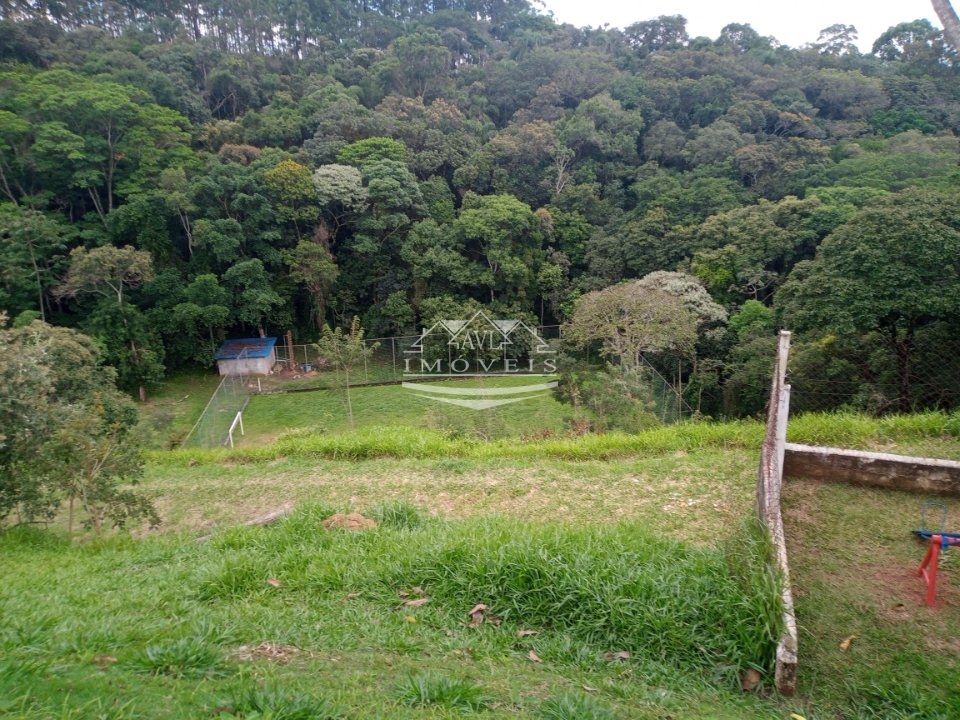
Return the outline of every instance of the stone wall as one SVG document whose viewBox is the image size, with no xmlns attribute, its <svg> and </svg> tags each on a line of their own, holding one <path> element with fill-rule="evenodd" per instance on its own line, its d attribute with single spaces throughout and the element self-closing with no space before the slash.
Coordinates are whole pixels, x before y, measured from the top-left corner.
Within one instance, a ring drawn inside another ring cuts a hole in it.
<svg viewBox="0 0 960 720">
<path fill-rule="evenodd" d="M 823 481 L 834 481 L 892 489 L 951 495 L 960 495 L 960 462 L 939 459 L 925 458 L 787 443 L 785 447 L 784 475 Z"/>
</svg>

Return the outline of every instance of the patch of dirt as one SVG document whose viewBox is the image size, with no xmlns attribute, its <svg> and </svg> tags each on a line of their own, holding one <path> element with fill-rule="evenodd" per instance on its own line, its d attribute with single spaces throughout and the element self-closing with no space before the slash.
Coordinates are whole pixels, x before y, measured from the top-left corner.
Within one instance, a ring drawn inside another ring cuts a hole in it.
<svg viewBox="0 0 960 720">
<path fill-rule="evenodd" d="M 347 514 L 337 513 L 322 521 L 322 526 L 328 530 L 338 528 L 353 531 L 359 531 L 377 528 L 377 522 L 358 513 L 351 513 Z"/>
<path fill-rule="evenodd" d="M 787 484 L 783 493 L 785 501 L 789 497 L 789 504 L 784 507 L 785 522 L 794 522 L 805 527 L 814 524 L 818 512 L 817 505 L 817 497 L 819 484 L 815 482 L 796 479 L 791 479 Z"/>
<path fill-rule="evenodd" d="M 937 577 L 936 600 L 933 606 L 926 606 L 927 583 L 917 575 L 918 561 L 907 564 L 895 561 L 879 566 L 875 565 L 863 575 L 865 592 L 869 593 L 878 609 L 878 617 L 891 623 L 916 622 L 926 623 L 936 618 L 943 612 L 952 615 L 960 605 L 960 578 L 956 574 L 940 572 Z M 960 651 L 960 639 L 947 640 L 937 636 L 935 630 L 939 623 L 929 627 L 925 639 L 929 647 L 935 651 L 956 643 L 956 649 Z"/>
<path fill-rule="evenodd" d="M 875 589 L 874 595 L 880 606 L 880 615 L 889 621 L 900 621 L 910 619 L 924 603 L 926 591 L 926 585 L 921 578 L 917 576 L 915 567 L 897 563 L 876 567 L 868 576 Z"/>
<path fill-rule="evenodd" d="M 954 653 L 960 656 L 960 638 L 951 639 L 931 637 L 927 639 L 927 644 L 933 651 L 940 652 Z"/>
<path fill-rule="evenodd" d="M 237 660 L 244 662 L 260 659 L 267 659 L 282 664 L 287 663 L 295 657 L 301 654 L 300 649 L 290 645 L 285 645 L 268 642 L 264 642 L 256 646 L 246 645 L 239 647 L 232 657 Z"/>
</svg>

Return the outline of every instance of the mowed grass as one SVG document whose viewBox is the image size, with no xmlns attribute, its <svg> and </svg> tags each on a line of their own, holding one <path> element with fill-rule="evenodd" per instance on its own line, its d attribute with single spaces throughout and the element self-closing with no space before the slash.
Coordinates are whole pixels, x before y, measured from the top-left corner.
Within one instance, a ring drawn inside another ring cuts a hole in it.
<svg viewBox="0 0 960 720">
<path fill-rule="evenodd" d="M 651 534 L 637 524 L 571 525 L 498 519 L 455 521 L 428 518 L 410 506 L 391 503 L 370 510 L 380 527 L 360 533 L 324 529 L 321 521 L 337 508 L 309 504 L 273 526 L 224 529 L 204 544 L 174 534 L 135 541 L 121 537 L 80 544 L 26 527 L 1 534 L 0 609 L 4 621 L 0 639 L 0 715 L 22 718 L 444 718 L 479 713 L 490 718 L 752 718 L 777 716 L 778 710 L 758 694 L 742 694 L 736 685 L 743 669 L 767 666 L 776 630 L 763 545 L 750 530 L 724 548 L 694 548 Z"/>
<path fill-rule="evenodd" d="M 351 428 L 347 411 L 345 390 L 341 388 L 299 392 L 253 395 L 244 413 L 245 436 L 241 439 L 235 438 L 242 446 L 262 445 L 273 441 L 285 432 L 304 429 L 319 433 L 336 433 L 352 429 L 373 426 L 429 428 L 456 435 L 488 439 L 535 434 L 557 434 L 564 431 L 566 417 L 572 414 L 571 408 L 562 406 L 549 392 L 539 393 L 535 398 L 479 411 L 425 398 L 415 389 L 394 384 L 368 387 L 358 386 L 349 389 L 354 422 Z M 433 384 L 452 389 L 518 387 L 546 379 L 512 378 L 473 378 Z"/>
<path fill-rule="evenodd" d="M 949 720 L 960 717 L 960 551 L 950 550 L 942 556 L 937 588 L 937 604 L 931 608 L 924 604 L 926 585 L 916 574 L 927 547 L 910 533 L 920 526 L 920 507 L 926 501 L 942 502 L 948 507 L 947 531 L 960 531 L 960 499 L 789 479 L 783 489 L 785 522 L 800 646 L 799 690 L 808 705 L 802 713 L 808 720 L 840 717 L 861 718 Z M 939 528 L 939 512 L 927 511 L 927 525 Z M 852 637 L 847 651 L 840 644 Z"/>
<path fill-rule="evenodd" d="M 354 432 L 293 431 L 275 443 L 224 451 L 151 452 L 142 488 L 156 498 L 166 521 L 162 531 L 74 544 L 54 532 L 16 531 L 0 535 L 0 652 L 0 713 L 31 720 L 50 717 L 442 718 L 466 716 L 538 718 L 788 718 L 956 718 L 956 606 L 948 587 L 944 605 L 932 611 L 884 597 L 875 561 L 914 571 L 924 550 L 897 526 L 904 516 L 912 529 L 922 498 L 822 487 L 822 502 L 793 502 L 798 482 L 787 486 L 787 525 L 801 633 L 801 696 L 790 700 L 771 697 L 769 676 L 755 693 L 738 690 L 743 668 L 765 665 L 777 620 L 770 575 L 755 571 L 762 552 L 742 523 L 751 515 L 761 426 L 753 421 L 727 424 L 684 424 L 631 435 L 520 437 L 487 442 L 457 430 L 370 426 Z M 957 447 L 954 416 L 932 414 L 881 422 L 845 415 L 799 417 L 789 432 L 793 441 L 904 452 L 906 448 Z M 382 523 L 376 530 L 354 535 L 320 529 L 320 520 L 333 510 L 362 512 Z M 277 526 L 243 527 L 237 524 L 283 506 L 297 509 Z M 952 582 L 949 552 L 940 583 Z M 486 605 L 478 624 L 469 613 L 479 603 Z M 838 644 L 857 634 L 846 653 Z M 885 624 L 884 607 L 897 617 Z"/>
<path fill-rule="evenodd" d="M 756 451 L 711 449 L 699 451 L 678 450 L 649 457 L 607 461 L 574 461 L 558 459 L 462 458 L 340 460 L 289 458 L 262 463 L 213 462 L 148 465 L 144 488 L 156 498 L 167 528 L 182 531 L 245 521 L 289 504 L 321 502 L 364 513 L 384 501 L 406 502 L 433 516 L 456 519 L 497 516 L 575 523 L 637 522 L 666 537 L 699 544 L 711 544 L 727 536 L 753 508 L 757 461 Z"/>
</svg>

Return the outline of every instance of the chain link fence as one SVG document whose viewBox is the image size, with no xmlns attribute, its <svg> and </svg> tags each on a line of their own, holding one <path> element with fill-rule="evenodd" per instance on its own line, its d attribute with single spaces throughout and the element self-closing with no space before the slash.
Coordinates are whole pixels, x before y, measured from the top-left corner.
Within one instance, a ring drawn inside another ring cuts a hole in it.
<svg viewBox="0 0 960 720">
<path fill-rule="evenodd" d="M 960 407 L 960 339 L 946 324 L 936 324 L 921 329 L 908 337 L 877 333 L 845 338 L 828 335 L 815 337 L 795 336 L 788 371 L 792 389 L 791 406 L 794 412 L 830 411 L 846 409 L 878 415 L 936 410 L 953 411 Z"/>
<path fill-rule="evenodd" d="M 668 424 L 694 414 L 679 388 L 668 377 L 663 365 L 656 366 L 646 361 L 629 372 L 608 365 L 596 350 L 588 353 L 560 354 L 557 360 L 558 375 L 575 376 L 570 382 L 580 382 L 592 395 L 565 395 L 574 416 L 581 407 L 587 409 L 599 428 L 611 427 L 611 419 L 625 412 L 626 405 L 636 404 L 648 420 Z M 346 383 L 343 371 L 333 366 L 313 344 L 281 344 L 275 345 L 276 361 L 273 372 L 265 376 L 225 376 L 198 421 L 182 443 L 182 447 L 220 447 L 230 443 L 230 429 L 253 395 L 318 390 L 342 390 Z M 365 352 L 362 361 L 350 371 L 350 387 L 396 384 L 410 380 L 421 368 L 420 361 L 423 335 L 364 339 Z M 433 367 L 438 359 L 448 367 L 459 357 L 458 351 L 442 341 L 428 352 Z M 554 348 L 560 348 L 561 326 L 537 327 L 537 335 Z M 533 355 L 530 348 L 519 347 L 511 354 L 504 350 L 503 359 Z M 558 393 L 565 393 L 562 380 Z M 524 359 L 518 366 L 528 367 Z M 422 380 L 432 379 L 428 373 Z"/>
<path fill-rule="evenodd" d="M 794 413 L 848 410 L 876 415 L 934 410 L 955 411 L 960 407 L 960 340 L 948 325 L 929 325 L 906 339 L 875 333 L 846 337 L 825 334 L 794 337 L 788 372 Z M 638 406 L 644 417 L 666 425 L 696 415 L 719 417 L 759 417 L 765 405 L 776 340 L 774 336 L 761 338 L 732 361 L 709 366 L 702 359 L 695 373 L 687 361 L 661 356 L 651 358 L 630 371 L 608 365 L 597 352 L 560 354 L 557 360 L 561 378 L 556 392 L 570 406 L 570 415 L 591 418 L 594 429 L 628 429 L 630 424 L 616 425 L 615 418 Z M 201 417 L 182 445 L 190 447 L 216 447 L 228 444 L 230 428 L 253 394 L 314 390 L 342 390 L 346 383 L 342 371 L 334 367 L 310 344 L 276 345 L 277 362 L 271 375 L 224 378 Z M 350 373 L 350 387 L 401 383 L 418 369 L 421 355 L 416 352 L 421 336 L 408 335 L 364 340 L 368 353 Z M 559 325 L 537 328 L 544 340 L 555 341 L 561 338 Z M 431 352 L 445 355 L 445 363 L 455 359 L 456 351 L 440 343 Z"/>
<path fill-rule="evenodd" d="M 223 377 L 196 423 L 181 443 L 180 447 L 214 448 L 227 445 L 230 441 L 231 432 L 235 423 L 249 401 L 251 394 L 258 391 L 257 378 L 243 375 L 229 375 Z"/>
</svg>

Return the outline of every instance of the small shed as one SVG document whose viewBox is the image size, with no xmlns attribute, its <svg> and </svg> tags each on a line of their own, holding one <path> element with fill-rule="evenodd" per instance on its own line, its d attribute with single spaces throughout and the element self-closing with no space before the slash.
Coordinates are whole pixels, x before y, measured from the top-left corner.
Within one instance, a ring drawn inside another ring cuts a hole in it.
<svg viewBox="0 0 960 720">
<path fill-rule="evenodd" d="M 215 356 L 220 376 L 253 375 L 266 375 L 270 373 L 276 362 L 275 346 L 277 338 L 273 337 L 247 338 L 225 340 Z"/>
</svg>

